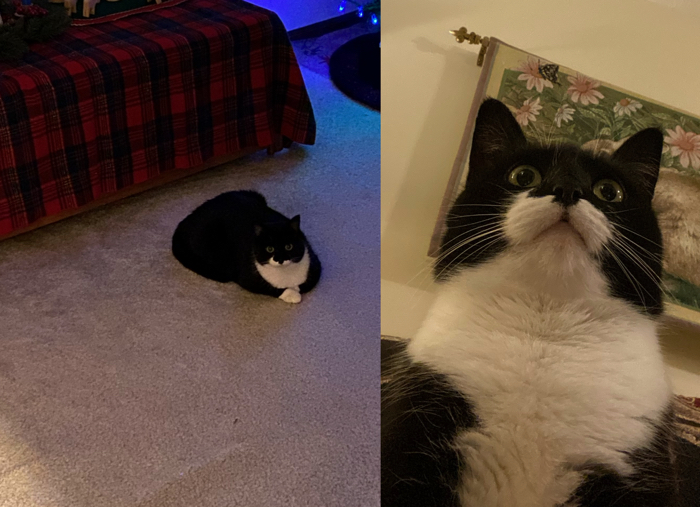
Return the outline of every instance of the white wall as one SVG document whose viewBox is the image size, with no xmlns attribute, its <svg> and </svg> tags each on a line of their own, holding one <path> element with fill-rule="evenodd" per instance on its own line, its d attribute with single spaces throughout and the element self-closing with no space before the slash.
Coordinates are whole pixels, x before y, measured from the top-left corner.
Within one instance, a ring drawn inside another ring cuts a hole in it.
<svg viewBox="0 0 700 507">
<path fill-rule="evenodd" d="M 266 8 L 278 14 L 283 22 L 287 30 L 291 30 L 305 26 L 337 16 L 341 14 L 338 10 L 341 0 L 251 0 L 250 3 Z"/>
<path fill-rule="evenodd" d="M 433 286 L 428 273 L 420 270 L 429 264 L 426 255 L 430 235 L 471 104 L 480 70 L 476 65 L 477 46 L 459 45 L 447 31 L 463 26 L 483 36 L 495 36 L 509 44 L 700 116 L 700 9 L 697 2 L 678 0 L 593 0 L 564 2 L 555 0 L 383 0 L 382 5 L 382 195 L 381 227 L 382 241 L 382 333 L 411 337 L 431 302 Z M 677 391 L 700 397 L 700 332 L 695 328 L 673 328 L 665 339 Z"/>
</svg>

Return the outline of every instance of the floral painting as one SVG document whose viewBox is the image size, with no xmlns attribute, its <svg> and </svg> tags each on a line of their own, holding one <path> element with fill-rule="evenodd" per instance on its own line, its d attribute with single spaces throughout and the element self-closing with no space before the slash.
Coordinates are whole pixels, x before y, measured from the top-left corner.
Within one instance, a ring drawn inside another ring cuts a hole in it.
<svg viewBox="0 0 700 507">
<path fill-rule="evenodd" d="M 665 134 L 664 157 L 661 165 L 700 176 L 700 119 L 683 114 L 650 101 L 604 85 L 598 81 L 579 73 L 568 74 L 560 67 L 549 79 L 541 74 L 544 66 L 556 67 L 550 62 L 527 55 L 525 59 L 512 68 L 504 70 L 497 97 L 510 107 L 526 134 L 541 141 L 552 142 L 569 142 L 581 145 L 596 139 L 607 139 L 619 141 L 642 129 L 654 126 L 662 129 Z"/>
<path fill-rule="evenodd" d="M 670 171 L 697 182 L 697 194 L 700 195 L 700 118 L 691 115 L 619 88 L 601 82 L 593 78 L 509 46 L 501 44 L 493 61 L 485 95 L 498 98 L 508 106 L 528 137 L 543 143 L 573 143 L 579 145 L 595 142 L 596 146 L 603 140 L 614 147 L 637 131 L 650 127 L 660 128 L 664 134 L 662 171 Z M 700 313 L 700 238 L 696 238 L 697 242 L 698 267 L 695 271 L 696 278 L 666 272 L 664 283 L 668 301 Z M 700 208 L 691 213 L 700 224 Z"/>
</svg>

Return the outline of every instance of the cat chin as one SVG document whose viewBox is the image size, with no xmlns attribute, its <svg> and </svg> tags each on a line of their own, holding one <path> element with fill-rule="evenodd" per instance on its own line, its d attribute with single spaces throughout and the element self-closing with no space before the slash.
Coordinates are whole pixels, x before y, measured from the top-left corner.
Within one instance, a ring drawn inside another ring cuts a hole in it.
<svg viewBox="0 0 700 507">
<path fill-rule="evenodd" d="M 283 261 L 282 263 L 272 260 L 271 260 L 264 264 L 273 267 L 279 267 L 279 268 L 288 266 L 295 263 L 293 262 L 295 261 L 289 260 Z"/>
<path fill-rule="evenodd" d="M 552 283 L 578 283 L 580 279 L 586 278 L 591 271 L 598 269 L 598 264 L 588 251 L 581 237 L 568 226 L 570 230 L 564 230 L 564 227 L 555 226 L 541 235 L 535 240 L 527 244 L 511 247 L 509 251 L 514 262 L 519 265 L 521 270 L 525 270 L 535 279 L 543 281 L 547 284 Z"/>
<path fill-rule="evenodd" d="M 573 225 L 569 221 L 560 220 L 551 226 L 534 238 L 533 242 L 538 244 L 545 243 L 547 248 L 562 248 L 567 249 L 569 248 L 583 250 L 589 250 L 583 237 Z"/>
</svg>

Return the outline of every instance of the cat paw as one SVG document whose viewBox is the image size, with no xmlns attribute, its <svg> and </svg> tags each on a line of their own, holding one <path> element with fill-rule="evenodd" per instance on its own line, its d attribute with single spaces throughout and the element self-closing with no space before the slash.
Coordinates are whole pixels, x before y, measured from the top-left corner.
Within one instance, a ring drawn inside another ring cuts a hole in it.
<svg viewBox="0 0 700 507">
<path fill-rule="evenodd" d="M 300 303 L 302 298 L 300 293 L 296 290 L 288 288 L 279 296 L 279 300 L 280 299 L 288 303 L 297 304 L 295 303 Z"/>
</svg>

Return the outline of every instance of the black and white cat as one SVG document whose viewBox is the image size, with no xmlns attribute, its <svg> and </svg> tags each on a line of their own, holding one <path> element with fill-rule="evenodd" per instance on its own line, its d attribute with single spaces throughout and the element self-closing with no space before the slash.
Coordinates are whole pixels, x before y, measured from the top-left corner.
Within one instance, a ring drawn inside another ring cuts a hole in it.
<svg viewBox="0 0 700 507">
<path fill-rule="evenodd" d="M 186 267 L 204 277 L 221 282 L 234 282 L 251 292 L 277 297 L 289 303 L 300 303 L 302 295 L 314 288 L 320 278 L 321 264 L 300 228 L 300 215 L 289 219 L 267 206 L 265 198 L 255 191 L 234 191 L 224 193 L 206 202 L 197 208 L 178 225 L 172 240 L 172 250 L 175 257 Z"/>
<path fill-rule="evenodd" d="M 409 343 L 382 395 L 382 507 L 666 507 L 678 505 L 671 432 L 671 395 L 657 337 L 657 318 L 662 312 L 661 276 L 661 235 L 651 206 L 664 140 L 659 130 L 649 128 L 634 135 L 610 157 L 597 157 L 573 146 L 540 147 L 529 144 L 508 108 L 492 98 L 482 104 L 476 122 L 466 186 L 452 207 L 435 272 L 440 288 L 435 302 L 418 333 Z"/>
</svg>

